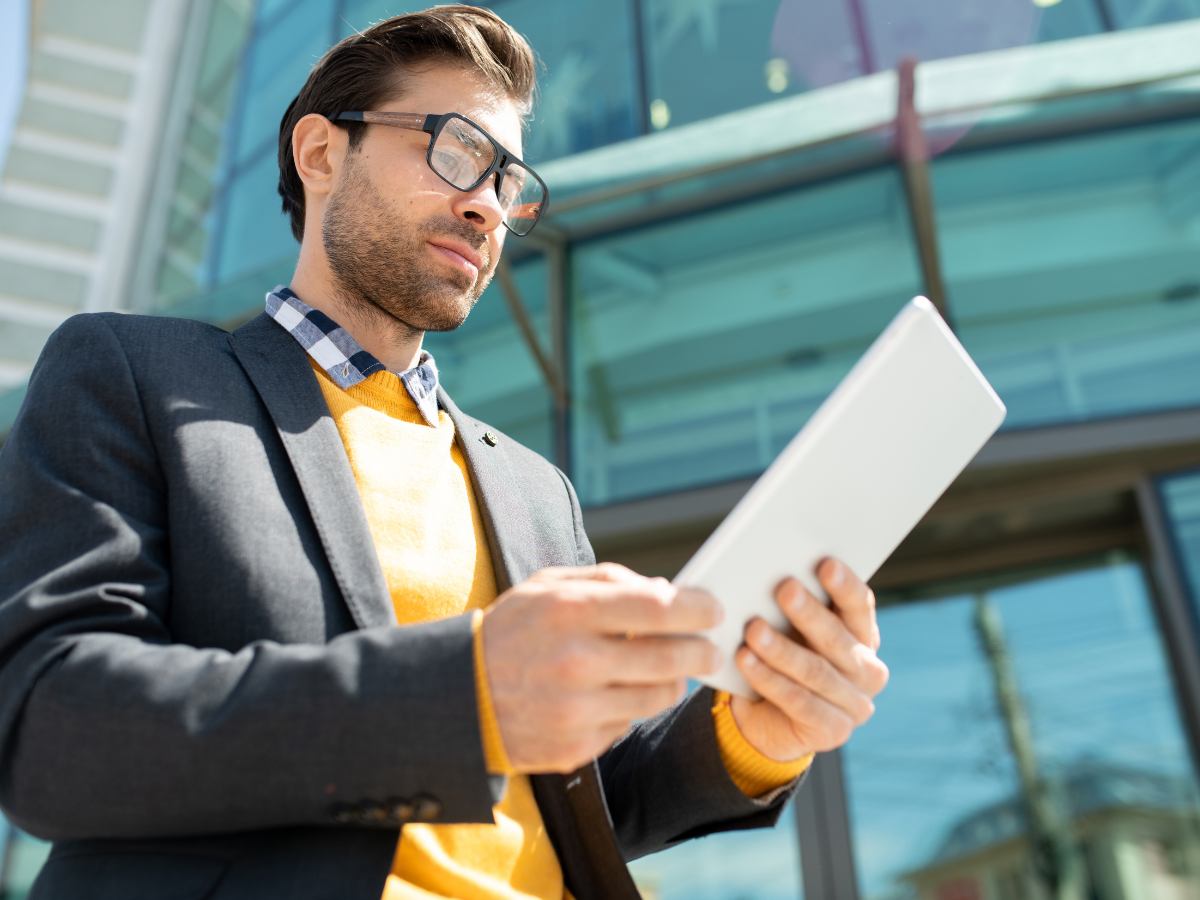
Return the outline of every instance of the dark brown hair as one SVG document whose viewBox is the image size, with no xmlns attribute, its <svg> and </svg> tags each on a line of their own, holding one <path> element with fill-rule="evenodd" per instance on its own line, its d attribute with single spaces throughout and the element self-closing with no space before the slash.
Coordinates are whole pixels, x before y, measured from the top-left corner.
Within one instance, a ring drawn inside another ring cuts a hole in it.
<svg viewBox="0 0 1200 900">
<path fill-rule="evenodd" d="M 331 116 L 341 111 L 370 110 L 402 93 L 404 72 L 422 63 L 445 62 L 460 64 L 518 103 L 524 116 L 530 111 L 535 84 L 535 56 L 525 39 L 491 10 L 465 5 L 445 5 L 384 20 L 359 33 L 352 34 L 331 48 L 312 69 L 303 87 L 284 113 L 280 126 L 278 159 L 280 175 L 278 186 L 283 212 L 290 216 L 292 233 L 298 241 L 302 240 L 305 209 L 304 189 L 292 157 L 292 133 L 299 120 L 310 113 Z M 346 123 L 352 150 L 362 141 L 364 126 L 359 123 Z"/>
</svg>

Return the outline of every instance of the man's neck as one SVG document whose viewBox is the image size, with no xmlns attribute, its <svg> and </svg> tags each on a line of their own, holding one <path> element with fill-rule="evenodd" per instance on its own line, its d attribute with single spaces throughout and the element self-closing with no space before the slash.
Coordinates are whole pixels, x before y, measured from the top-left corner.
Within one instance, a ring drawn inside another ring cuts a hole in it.
<svg viewBox="0 0 1200 900">
<path fill-rule="evenodd" d="M 343 296 L 328 273 L 315 272 L 302 259 L 295 272 L 289 286 L 304 303 L 325 313 L 349 333 L 361 347 L 381 362 L 388 370 L 399 373 L 414 367 L 419 361 L 424 333 L 395 320 L 382 311 L 360 300 Z"/>
</svg>

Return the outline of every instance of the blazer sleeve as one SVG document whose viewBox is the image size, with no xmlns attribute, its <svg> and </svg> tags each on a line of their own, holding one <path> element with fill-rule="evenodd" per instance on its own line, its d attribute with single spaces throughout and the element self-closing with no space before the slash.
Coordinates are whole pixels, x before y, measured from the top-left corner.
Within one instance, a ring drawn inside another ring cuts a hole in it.
<svg viewBox="0 0 1200 900">
<path fill-rule="evenodd" d="M 168 491 L 133 369 L 114 328 L 98 315 L 70 319 L 50 340 L 32 375 L 23 409 L 0 455 L 0 805 L 15 824 L 41 838 L 158 837 L 304 825 L 398 828 L 405 820 L 489 822 L 495 797 L 485 769 L 475 701 L 471 627 L 468 615 L 408 628 L 380 627 L 343 634 L 324 644 L 284 644 L 262 640 L 233 652 L 174 643 L 169 629 L 172 577 L 165 530 Z"/>
</svg>

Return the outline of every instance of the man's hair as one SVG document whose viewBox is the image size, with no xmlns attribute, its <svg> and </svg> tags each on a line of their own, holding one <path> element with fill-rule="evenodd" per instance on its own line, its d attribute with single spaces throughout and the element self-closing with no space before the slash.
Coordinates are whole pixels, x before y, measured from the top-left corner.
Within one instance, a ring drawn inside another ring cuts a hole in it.
<svg viewBox="0 0 1200 900">
<path fill-rule="evenodd" d="M 517 103 L 523 116 L 530 112 L 535 84 L 535 57 L 527 41 L 496 14 L 487 9 L 464 5 L 445 5 L 384 20 L 359 33 L 352 34 L 331 48 L 312 69 L 303 87 L 283 115 L 280 126 L 278 158 L 280 175 L 278 186 L 283 212 L 290 216 L 292 233 L 298 241 L 302 240 L 305 211 L 304 188 L 292 156 L 292 132 L 300 119 L 311 112 L 330 117 L 341 111 L 371 110 L 403 93 L 405 74 L 421 64 L 438 63 L 458 64 Z M 366 128 L 362 123 L 346 122 L 352 152 L 361 142 Z"/>
</svg>

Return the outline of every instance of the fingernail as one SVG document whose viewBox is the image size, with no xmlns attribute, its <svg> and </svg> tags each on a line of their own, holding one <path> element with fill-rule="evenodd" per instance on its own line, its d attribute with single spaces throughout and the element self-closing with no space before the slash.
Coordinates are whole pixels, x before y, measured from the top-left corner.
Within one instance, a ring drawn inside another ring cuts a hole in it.
<svg viewBox="0 0 1200 900">
<path fill-rule="evenodd" d="M 756 643 L 765 648 L 770 647 L 774 640 L 774 636 L 770 627 L 763 622 L 759 622 L 754 629 L 754 636 Z"/>
<path fill-rule="evenodd" d="M 844 578 L 843 568 L 839 562 L 833 561 L 829 571 L 828 580 L 829 584 L 834 587 L 840 586 Z"/>
<path fill-rule="evenodd" d="M 743 655 L 743 660 L 745 665 L 751 668 L 755 668 L 760 664 L 758 658 L 752 652 L 748 652 Z"/>
<path fill-rule="evenodd" d="M 793 610 L 797 610 L 803 607 L 807 600 L 807 591 L 797 582 L 794 587 L 788 600 L 788 604 Z"/>
</svg>

